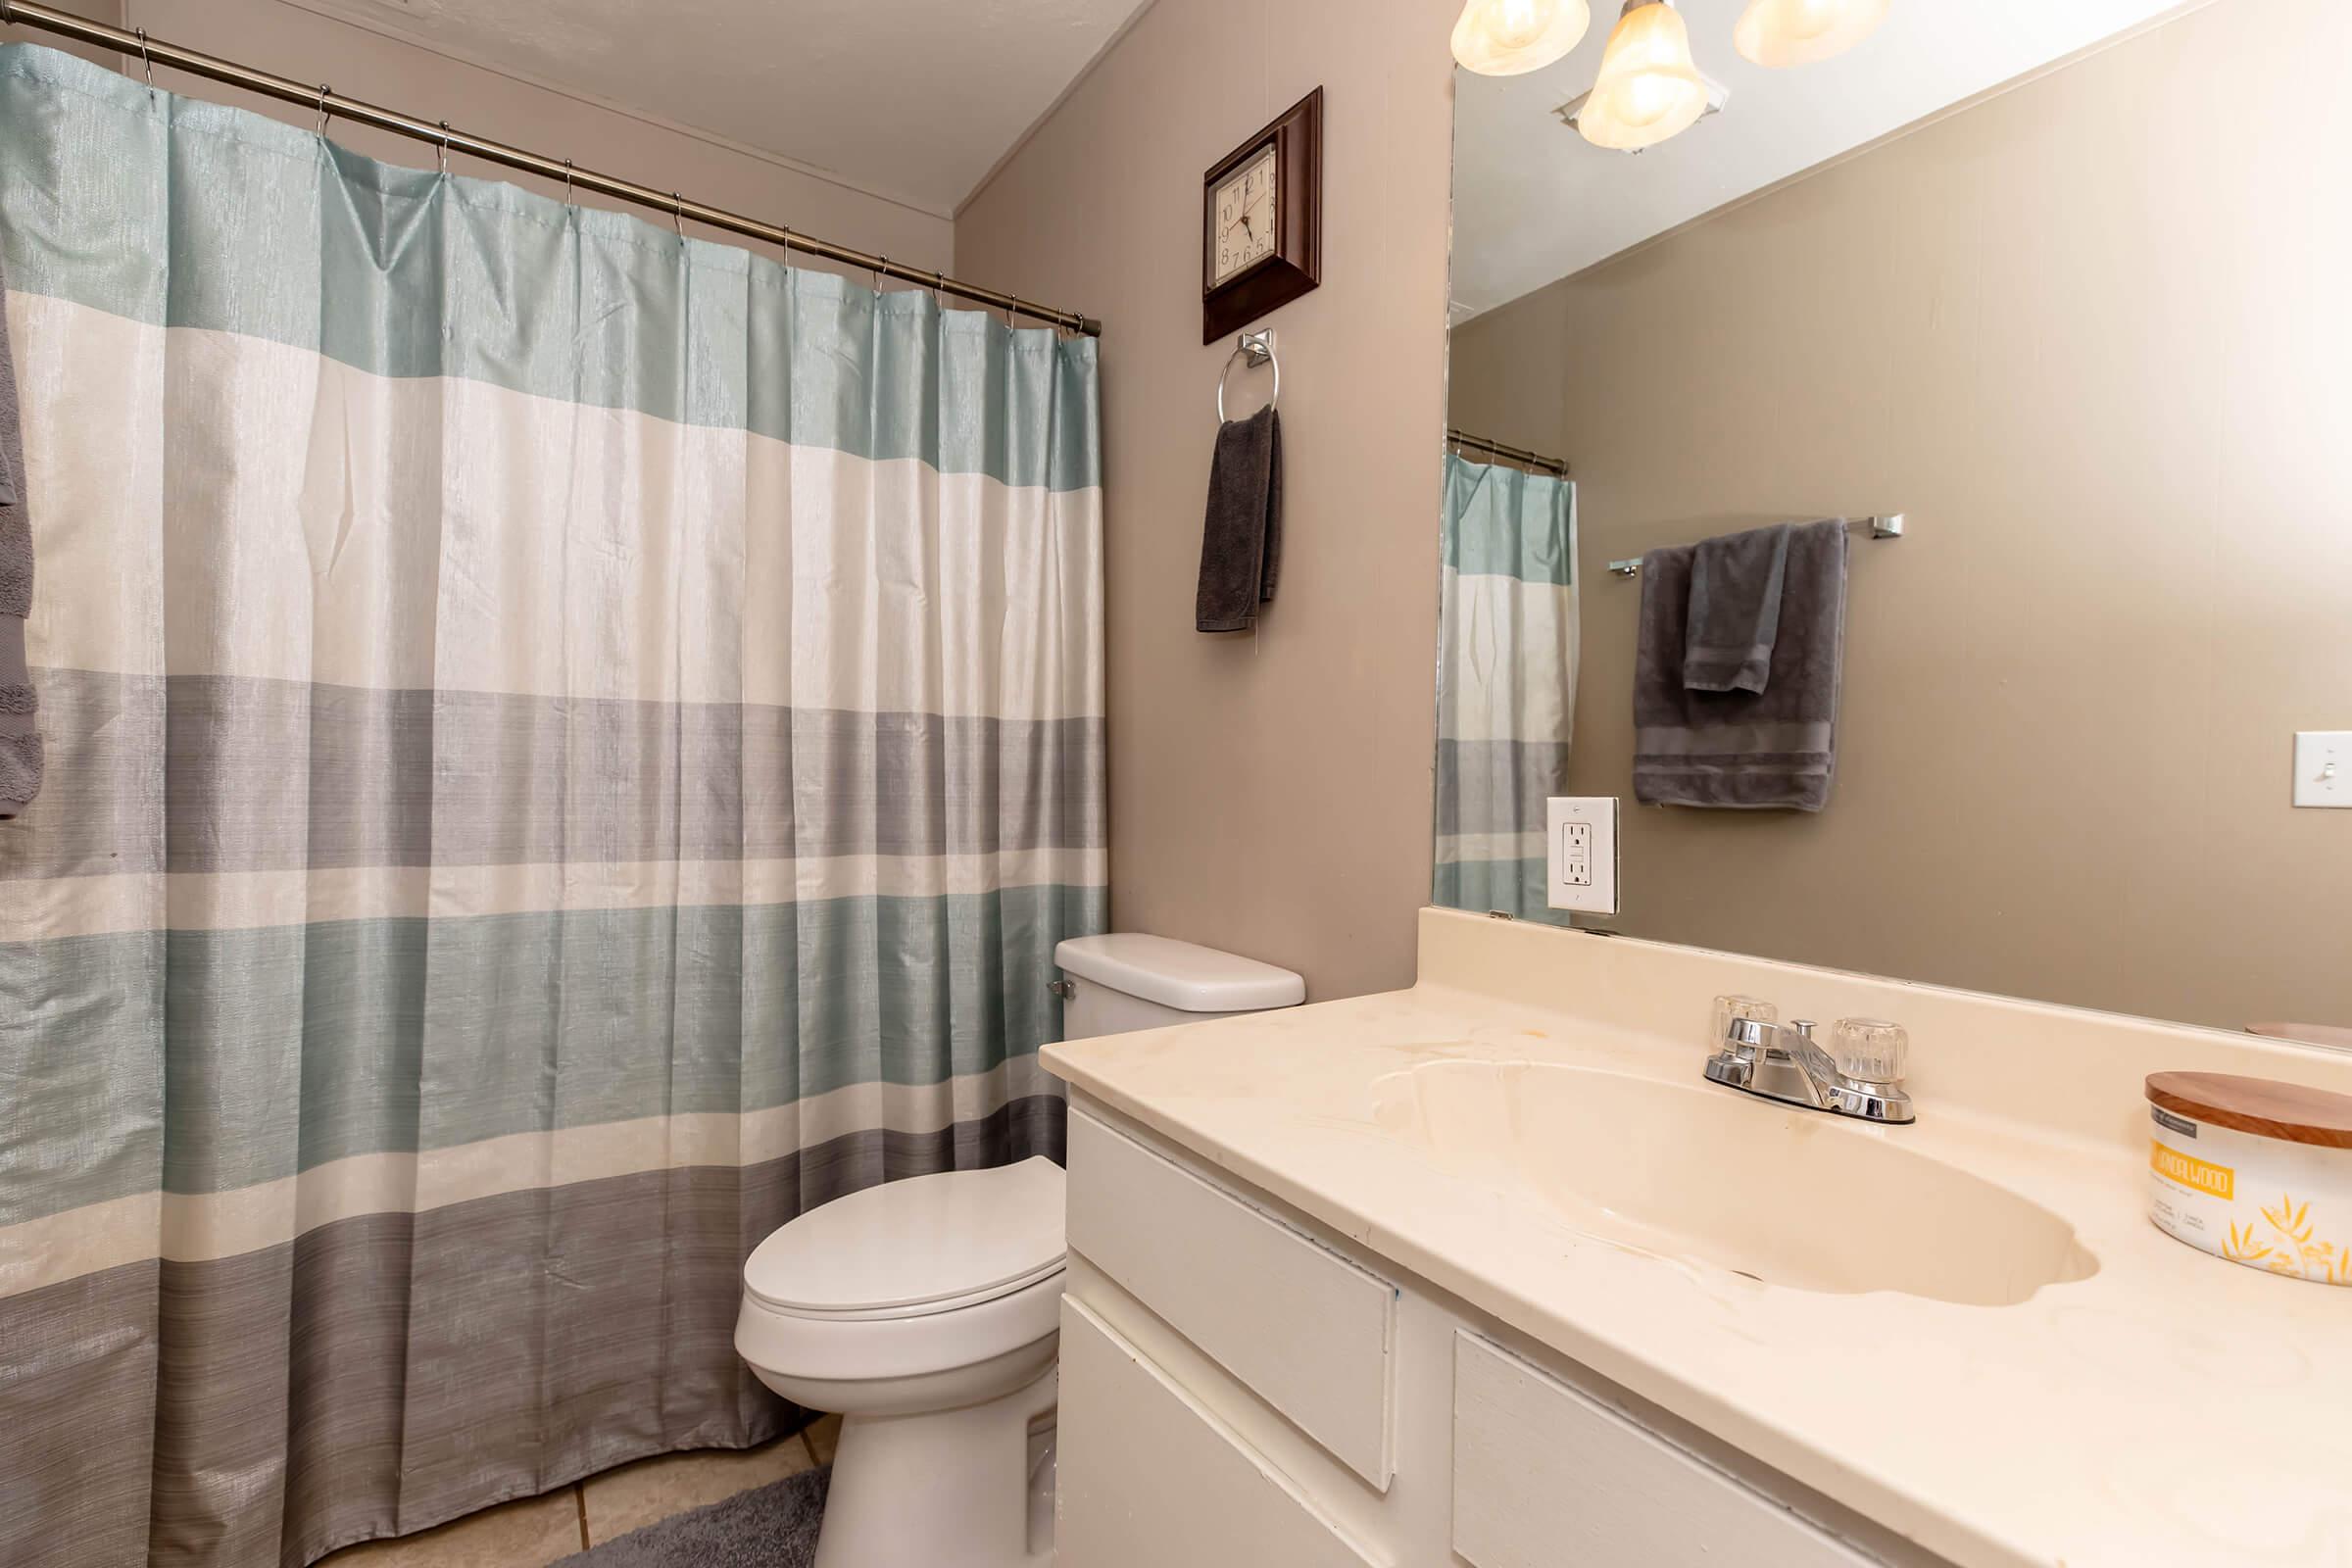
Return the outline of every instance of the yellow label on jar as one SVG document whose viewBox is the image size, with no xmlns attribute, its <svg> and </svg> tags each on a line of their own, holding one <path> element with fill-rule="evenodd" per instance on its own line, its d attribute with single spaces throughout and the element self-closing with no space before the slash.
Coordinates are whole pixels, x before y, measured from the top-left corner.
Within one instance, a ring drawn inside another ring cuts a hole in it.
<svg viewBox="0 0 2352 1568">
<path fill-rule="evenodd" d="M 2234 1172 L 2232 1168 L 2208 1162 L 2151 1140 L 2151 1168 L 2163 1177 L 2194 1190 L 2225 1200 L 2233 1198 Z"/>
</svg>

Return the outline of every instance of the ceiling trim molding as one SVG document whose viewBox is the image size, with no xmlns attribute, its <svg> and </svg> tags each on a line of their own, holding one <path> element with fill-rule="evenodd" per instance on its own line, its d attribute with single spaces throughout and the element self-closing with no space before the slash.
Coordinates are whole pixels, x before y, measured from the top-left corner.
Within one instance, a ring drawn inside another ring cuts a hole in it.
<svg viewBox="0 0 2352 1568">
<path fill-rule="evenodd" d="M 1142 0 L 1054 99 L 1031 122 L 954 207 L 950 217 L 958 220 L 1072 98 L 1152 9 L 1157 0 Z"/>
<path fill-rule="evenodd" d="M 952 222 L 961 204 L 944 207 L 863 183 L 831 171 L 700 127 L 670 120 L 636 107 L 618 103 L 543 76 L 490 61 L 470 51 L 454 47 L 345 0 L 272 0 L 278 4 L 430 53 L 440 58 L 675 134 L 872 199 L 901 207 L 930 218 Z M 125 9 L 138 9 L 138 0 Z"/>
</svg>

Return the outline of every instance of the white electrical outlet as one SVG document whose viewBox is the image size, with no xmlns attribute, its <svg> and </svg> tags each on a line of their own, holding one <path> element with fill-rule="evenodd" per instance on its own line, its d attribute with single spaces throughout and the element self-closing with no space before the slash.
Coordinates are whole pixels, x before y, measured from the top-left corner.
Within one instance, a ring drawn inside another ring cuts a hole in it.
<svg viewBox="0 0 2352 1568">
<path fill-rule="evenodd" d="M 1551 908 L 1608 914 L 1618 913 L 1618 800 L 1613 797 L 1550 798 L 1547 803 L 1546 850 L 1548 903 Z"/>
<path fill-rule="evenodd" d="M 2295 736 L 2293 802 L 2294 807 L 2352 808 L 2352 731 L 2333 732 L 2300 732 Z"/>
</svg>

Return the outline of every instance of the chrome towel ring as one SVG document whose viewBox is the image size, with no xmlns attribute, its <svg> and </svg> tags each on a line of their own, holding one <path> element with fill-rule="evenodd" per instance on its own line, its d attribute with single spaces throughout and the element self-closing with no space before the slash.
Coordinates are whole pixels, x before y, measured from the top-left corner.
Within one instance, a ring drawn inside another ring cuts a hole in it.
<svg viewBox="0 0 2352 1568">
<path fill-rule="evenodd" d="M 1225 422 L 1225 381 L 1237 359 L 1249 368 L 1271 367 L 1273 382 L 1266 408 L 1274 408 L 1279 401 L 1280 379 L 1279 363 L 1275 355 L 1273 330 L 1269 328 L 1260 332 L 1240 334 L 1235 348 L 1221 369 L 1216 391 L 1216 409 L 1220 422 Z"/>
</svg>

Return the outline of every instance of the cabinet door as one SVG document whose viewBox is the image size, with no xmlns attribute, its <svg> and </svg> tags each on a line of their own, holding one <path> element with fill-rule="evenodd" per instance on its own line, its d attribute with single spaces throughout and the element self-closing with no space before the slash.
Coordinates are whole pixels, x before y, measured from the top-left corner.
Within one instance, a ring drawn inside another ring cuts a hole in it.
<svg viewBox="0 0 2352 1568">
<path fill-rule="evenodd" d="M 1068 1244 L 1368 1484 L 1385 1493 L 1393 1473 L 1392 1396 L 1396 1288 L 1360 1266 L 1089 1115 L 1074 1110 L 1069 1119 Z"/>
<path fill-rule="evenodd" d="M 1281 1474 L 1202 1408 L 1135 1347 L 1081 1302 L 1066 1297 L 1062 1304 L 1056 1492 L 1056 1568 L 1377 1568 L 1368 1557 Z"/>
<path fill-rule="evenodd" d="M 1473 1568 L 1859 1568 L 1873 1561 L 1771 1499 L 1483 1338 L 1457 1330 L 1455 1344 L 1454 1455 L 1452 1545 Z"/>
</svg>

